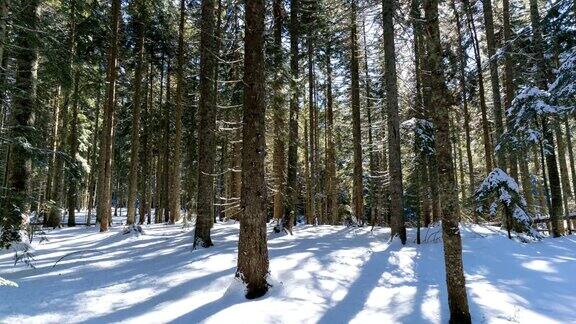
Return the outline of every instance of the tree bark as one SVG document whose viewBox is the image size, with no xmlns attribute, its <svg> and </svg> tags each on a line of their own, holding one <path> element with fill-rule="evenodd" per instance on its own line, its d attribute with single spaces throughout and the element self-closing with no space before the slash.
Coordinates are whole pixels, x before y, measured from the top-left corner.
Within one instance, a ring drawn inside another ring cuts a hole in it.
<svg viewBox="0 0 576 324">
<path fill-rule="evenodd" d="M 216 41 L 213 37 L 216 30 L 215 9 L 215 0 L 202 0 L 201 13 L 200 68 L 200 94 L 198 115 L 199 119 L 198 128 L 198 171 L 197 216 L 193 248 L 199 245 L 206 248 L 213 245 L 210 235 L 210 231 L 214 222 L 213 211 L 214 188 L 213 183 L 213 175 L 215 163 L 215 150 L 216 140 L 215 136 L 216 120 L 216 86 L 215 82 L 217 73 L 216 68 L 216 58 L 215 53 Z"/>
<path fill-rule="evenodd" d="M 111 220 L 111 192 L 112 154 L 114 127 L 113 123 L 116 103 L 116 87 L 118 56 L 118 50 L 120 18 L 120 0 L 113 0 L 111 9 L 110 22 L 110 28 L 111 32 L 108 53 L 107 84 L 107 99 L 104 107 L 100 149 L 99 168 L 97 190 L 98 190 L 97 199 L 97 214 L 100 220 L 100 231 L 103 232 L 107 231 Z"/>
<path fill-rule="evenodd" d="M 492 5 L 492 0 L 482 0 L 483 5 L 482 5 L 484 17 L 486 37 L 490 72 L 490 76 L 492 89 L 493 109 L 495 121 L 495 133 L 496 141 L 499 141 L 504 132 L 502 106 L 501 101 L 499 78 L 498 69 L 498 64 L 496 54 L 496 42 L 494 32 L 494 27 Z M 497 166 L 507 172 L 507 162 L 505 150 L 502 148 L 496 152 L 497 158 Z"/>
<path fill-rule="evenodd" d="M 285 152 L 285 140 L 286 134 L 285 129 L 284 96 L 283 89 L 285 81 L 283 66 L 284 57 L 282 47 L 282 31 L 284 18 L 283 13 L 283 4 L 281 0 L 273 0 L 273 18 L 274 24 L 273 28 L 274 46 L 274 50 L 273 54 L 275 74 L 273 84 L 274 95 L 272 99 L 272 105 L 274 124 L 274 136 L 273 169 L 275 180 L 274 209 L 274 219 L 278 221 L 282 218 L 284 211 L 286 155 Z"/>
<path fill-rule="evenodd" d="M 266 197 L 267 189 L 265 179 L 265 125 L 266 97 L 265 88 L 264 51 L 264 25 L 265 7 L 264 0 L 253 0 L 246 2 L 245 9 L 246 20 L 245 25 L 244 94 L 243 140 L 242 159 L 242 179 L 241 208 L 243 212 L 240 222 L 240 231 L 238 247 L 238 266 L 236 275 L 242 279 L 247 286 L 246 295 L 248 299 L 258 298 L 266 293 L 269 286 L 266 280 L 269 264 L 266 237 L 266 211 L 267 201 Z"/>
<path fill-rule="evenodd" d="M 132 106 L 131 145 L 128 190 L 127 223 L 129 225 L 134 224 L 136 211 L 136 201 L 138 190 L 138 179 L 140 143 L 140 118 L 141 105 L 142 73 L 144 61 L 144 31 L 143 10 L 144 2 L 141 0 L 136 0 L 136 8 L 137 12 L 135 25 L 136 41 L 136 67 L 134 81 L 134 94 Z"/>
<path fill-rule="evenodd" d="M 400 145 L 400 130 L 398 97 L 395 45 L 393 20 L 395 5 L 395 1 L 382 0 L 382 4 L 384 39 L 385 72 L 386 100 L 387 104 L 388 140 L 389 169 L 390 183 L 390 211 L 392 236 L 398 235 L 403 245 L 406 243 L 406 231 L 404 218 L 402 172 Z"/>
<path fill-rule="evenodd" d="M 357 4 L 356 0 L 352 0 L 350 22 L 350 50 L 351 60 L 350 64 L 351 78 L 351 89 L 352 123 L 354 160 L 353 165 L 353 213 L 357 220 L 361 223 L 364 217 L 363 184 L 362 146 L 361 127 L 359 85 L 359 68 L 357 24 Z"/>
<path fill-rule="evenodd" d="M 450 323 L 471 323 L 465 284 L 465 279 L 463 271 L 461 238 L 458 226 L 458 216 L 455 209 L 457 194 L 453 169 L 453 160 L 450 140 L 449 117 L 449 106 L 446 100 L 446 91 L 442 65 L 442 49 L 440 39 L 438 8 L 438 0 L 426 0 L 424 5 L 426 16 L 426 24 L 429 67 L 431 73 L 430 77 L 431 91 L 431 105 L 436 108 L 433 117 L 435 129 L 435 145 L 437 156 L 440 194 L 441 198 L 442 230 L 449 307 L 450 311 Z"/>
<path fill-rule="evenodd" d="M 284 227 L 291 231 L 292 223 L 291 219 L 297 212 L 296 208 L 298 197 L 298 184 L 297 180 L 298 164 L 298 140 L 299 92 L 298 88 L 299 60 L 299 47 L 298 43 L 299 35 L 299 12 L 300 0 L 291 0 L 290 19 L 290 24 L 289 28 L 290 36 L 290 76 L 291 74 L 290 89 L 291 97 L 290 97 L 289 120 L 288 149 L 287 176 L 287 190 L 288 202 L 282 223 Z"/>
<path fill-rule="evenodd" d="M 170 223 L 175 224 L 180 218 L 181 181 L 181 162 L 182 122 L 184 79 L 184 44 L 185 8 L 185 0 L 180 0 L 180 11 L 179 32 L 178 43 L 177 66 L 176 78 L 175 119 L 175 134 L 173 143 L 174 145 L 174 156 L 172 162 L 173 166 L 171 170 L 171 180 L 170 182 L 172 194 L 169 201 L 170 217 Z"/>
<path fill-rule="evenodd" d="M 327 212 L 330 224 L 337 224 L 339 220 L 338 217 L 338 201 L 336 171 L 336 158 L 334 138 L 334 112 L 333 105 L 332 82 L 332 64 L 331 60 L 332 50 L 330 42 L 329 40 L 326 49 L 326 108 L 327 112 L 326 131 L 327 142 L 326 153 L 326 186 Z"/>
</svg>

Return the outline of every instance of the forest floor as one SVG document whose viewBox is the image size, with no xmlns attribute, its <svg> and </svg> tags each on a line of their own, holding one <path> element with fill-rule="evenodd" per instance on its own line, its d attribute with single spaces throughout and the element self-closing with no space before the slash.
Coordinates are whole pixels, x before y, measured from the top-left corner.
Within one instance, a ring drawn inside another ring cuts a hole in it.
<svg viewBox="0 0 576 324">
<path fill-rule="evenodd" d="M 0 323 L 59 323 L 82 322 L 97 323 L 120 322 L 232 323 L 246 320 L 255 323 L 448 323 L 448 311 L 440 227 L 422 230 L 426 242 L 418 246 L 414 243 L 415 231 L 409 230 L 410 241 L 403 247 L 396 240 L 390 244 L 388 229 L 348 228 L 338 226 L 296 227 L 293 236 L 269 234 L 270 267 L 272 288 L 264 297 L 251 301 L 244 300 L 242 285 L 234 279 L 239 224 L 215 224 L 213 231 L 214 248 L 191 251 L 192 229 L 177 225 L 144 225 L 144 235 L 122 234 L 122 225 L 113 226 L 109 232 L 101 234 L 93 227 L 63 228 L 46 232 L 47 241 L 40 242 L 38 234 L 32 244 L 35 269 L 21 262 L 14 266 L 14 253 L 0 252 L 0 276 L 16 283 L 18 287 L 0 285 Z M 503 233 L 493 227 L 463 226 L 464 262 L 473 323 L 566 323 L 576 321 L 573 310 L 576 303 L 576 235 L 526 244 L 507 239 Z"/>
</svg>

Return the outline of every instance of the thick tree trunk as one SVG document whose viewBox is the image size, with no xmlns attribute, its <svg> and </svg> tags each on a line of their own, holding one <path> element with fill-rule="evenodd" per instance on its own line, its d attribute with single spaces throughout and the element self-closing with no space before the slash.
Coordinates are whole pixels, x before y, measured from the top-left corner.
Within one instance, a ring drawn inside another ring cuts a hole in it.
<svg viewBox="0 0 576 324">
<path fill-rule="evenodd" d="M 431 105 L 436 108 L 433 118 L 435 129 L 435 144 L 437 155 L 440 194 L 442 203 L 441 208 L 445 265 L 450 315 L 449 323 L 472 323 L 469 311 L 463 270 L 461 238 L 458 226 L 458 216 L 455 209 L 457 193 L 455 186 L 450 138 L 449 119 L 449 106 L 446 100 L 446 91 L 442 65 L 442 50 L 440 39 L 438 8 L 438 0 L 426 0 L 425 5 L 428 54 L 430 71 L 431 97 Z"/>
<path fill-rule="evenodd" d="M 0 248 L 9 247 L 12 242 L 18 242 L 22 239 L 20 233 L 30 208 L 29 192 L 32 168 L 32 152 L 26 147 L 28 143 L 33 146 L 33 131 L 36 107 L 37 83 L 37 68 L 38 60 L 36 34 L 37 31 L 39 0 L 22 0 L 21 5 L 23 9 L 16 13 L 15 20 L 20 27 L 16 33 L 15 44 L 16 71 L 15 86 L 19 91 L 14 94 L 11 114 L 13 119 L 13 123 L 10 132 L 10 137 L 20 140 L 12 144 L 11 151 L 7 166 L 6 185 L 8 189 L 4 198 L 0 218 L 2 230 L 0 238 Z"/>
<path fill-rule="evenodd" d="M 396 61 L 393 18 L 395 5 L 395 1 L 382 0 L 384 40 L 385 76 L 387 110 L 388 134 L 388 144 L 390 187 L 390 211 L 392 236 L 399 235 L 402 244 L 406 244 L 406 231 L 404 218 L 402 172 L 400 145 L 400 131 Z"/>
<path fill-rule="evenodd" d="M 210 235 L 210 231 L 214 222 L 213 211 L 214 187 L 213 175 L 215 163 L 215 149 L 216 141 L 215 137 L 216 119 L 216 55 L 215 51 L 216 43 L 214 36 L 216 30 L 215 5 L 215 0 L 202 0 L 201 13 L 200 70 L 200 94 L 198 115 L 199 119 L 198 126 L 198 171 L 197 216 L 194 240 L 193 246 L 209 247 L 213 245 Z"/>
<path fill-rule="evenodd" d="M 266 211 L 267 201 L 266 197 L 267 189 L 265 179 L 265 112 L 266 108 L 265 75 L 265 70 L 261 68 L 265 64 L 264 53 L 264 25 L 265 7 L 264 0 L 253 0 L 245 3 L 246 20 L 245 27 L 244 92 L 243 143 L 242 158 L 242 181 L 241 208 L 243 212 L 240 223 L 240 230 L 238 248 L 238 266 L 236 275 L 242 279 L 247 286 L 246 295 L 248 299 L 258 298 L 266 293 L 269 286 L 266 280 L 269 264 L 266 237 Z"/>
<path fill-rule="evenodd" d="M 120 21 L 120 0 L 113 0 L 111 9 L 110 24 L 111 33 L 108 51 L 107 86 L 107 99 L 104 108 L 104 112 L 101 142 L 100 146 L 99 163 L 98 182 L 97 187 L 98 191 L 97 198 L 97 215 L 100 220 L 100 231 L 103 232 L 107 231 L 111 220 L 111 185 L 112 163 L 112 153 L 114 129 L 113 125 L 116 102 L 116 82 L 117 76 L 119 31 Z"/>
</svg>

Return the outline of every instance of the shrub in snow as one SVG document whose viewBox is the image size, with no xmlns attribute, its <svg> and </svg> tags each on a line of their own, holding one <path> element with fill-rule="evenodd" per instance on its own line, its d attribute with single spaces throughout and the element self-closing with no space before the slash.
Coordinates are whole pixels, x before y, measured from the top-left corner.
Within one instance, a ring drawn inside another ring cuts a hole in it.
<svg viewBox="0 0 576 324">
<path fill-rule="evenodd" d="M 525 233 L 533 236 L 537 236 L 532 227 L 533 222 L 531 216 L 527 211 L 526 202 L 519 189 L 518 185 L 514 179 L 501 169 L 496 168 L 485 178 L 475 193 L 475 198 L 478 206 L 477 211 L 481 213 L 486 211 L 484 206 L 489 206 L 489 214 L 493 216 L 495 215 L 499 206 L 503 206 L 505 217 L 504 225 L 510 235 L 510 231 L 512 230 L 518 233 Z"/>
</svg>

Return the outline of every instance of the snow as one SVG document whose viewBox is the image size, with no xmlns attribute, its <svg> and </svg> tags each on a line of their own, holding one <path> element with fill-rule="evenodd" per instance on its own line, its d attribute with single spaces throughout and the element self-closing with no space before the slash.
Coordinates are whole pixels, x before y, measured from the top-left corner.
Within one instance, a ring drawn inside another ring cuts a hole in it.
<svg viewBox="0 0 576 324">
<path fill-rule="evenodd" d="M 349 228 L 338 226 L 296 226 L 293 236 L 269 234 L 270 280 L 273 286 L 266 296 L 252 301 L 243 299 L 244 287 L 234 276 L 236 263 L 238 223 L 215 224 L 213 231 L 214 248 L 191 251 L 192 232 L 181 225 L 143 225 L 143 235 L 122 235 L 123 226 L 113 226 L 108 233 L 98 233 L 94 227 L 65 228 L 47 231 L 48 241 L 33 242 L 36 269 L 20 263 L 14 266 L 13 253 L 0 252 L 0 276 L 19 286 L 0 286 L 0 322 L 13 323 L 125 322 L 134 323 L 168 322 L 183 323 L 232 323 L 247 319 L 255 323 L 392 323 L 447 323 L 448 313 L 440 226 L 421 230 L 426 243 L 418 246 L 413 241 L 415 231 L 409 229 L 409 243 L 403 247 L 397 240 L 389 243 L 389 229 Z M 526 244 L 507 239 L 502 231 L 489 227 L 466 225 L 462 227 L 464 263 L 472 317 L 474 323 L 549 323 L 574 321 L 573 306 L 576 302 L 576 285 L 572 274 L 576 272 L 576 237 L 569 236 Z"/>
</svg>

